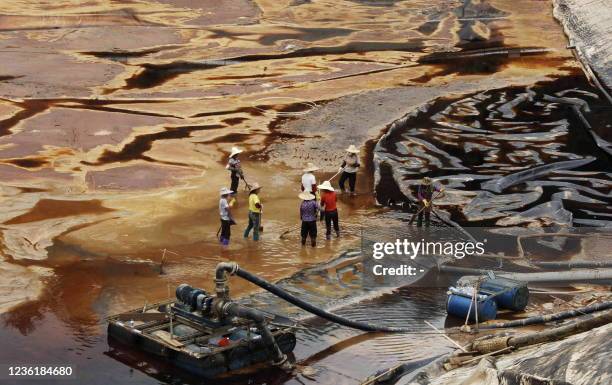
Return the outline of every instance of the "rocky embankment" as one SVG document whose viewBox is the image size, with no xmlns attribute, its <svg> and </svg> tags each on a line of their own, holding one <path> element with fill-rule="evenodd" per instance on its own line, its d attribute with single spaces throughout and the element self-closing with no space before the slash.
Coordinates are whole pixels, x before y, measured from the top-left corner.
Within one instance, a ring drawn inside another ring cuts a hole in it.
<svg viewBox="0 0 612 385">
<path fill-rule="evenodd" d="M 595 82 L 599 82 L 606 90 L 608 98 L 611 102 L 610 91 L 612 87 L 612 40 L 609 33 L 612 29 L 612 4 L 607 0 L 554 0 L 554 16 L 563 26 L 571 47 L 575 49 L 578 56 L 586 68 L 587 73 L 593 71 L 589 75 Z"/>
</svg>

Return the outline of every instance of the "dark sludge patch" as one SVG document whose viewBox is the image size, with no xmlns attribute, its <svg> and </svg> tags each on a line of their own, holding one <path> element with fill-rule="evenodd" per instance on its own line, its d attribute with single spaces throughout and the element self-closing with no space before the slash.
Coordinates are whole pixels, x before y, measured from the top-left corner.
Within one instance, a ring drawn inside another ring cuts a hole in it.
<svg viewBox="0 0 612 385">
<path fill-rule="evenodd" d="M 6 225 L 10 225 L 27 223 L 56 218 L 60 218 L 72 216 L 94 214 L 103 214 L 114 210 L 103 206 L 102 201 L 97 199 L 89 200 L 80 200 L 72 201 L 68 200 L 46 199 L 42 199 L 37 202 L 35 206 L 27 212 L 3 223 Z"/>
<path fill-rule="evenodd" d="M 48 190 L 40 188 L 30 187 L 17 187 L 21 193 L 32 193 L 47 192 Z"/>
<path fill-rule="evenodd" d="M 126 85 L 121 88 L 126 90 L 133 89 L 146 89 L 155 87 L 181 75 L 197 71 L 213 69 L 218 67 L 240 63 L 247 63 L 261 61 L 312 57 L 317 56 L 389 51 L 410 52 L 421 52 L 424 46 L 420 39 L 408 42 L 352 42 L 339 46 L 302 48 L 297 50 L 278 54 L 257 54 L 199 62 L 192 62 L 180 61 L 164 64 L 141 64 L 142 70 L 126 80 Z M 118 89 L 108 89 L 103 93 L 110 94 Z"/>
<path fill-rule="evenodd" d="M 44 158 L 36 158 L 30 157 L 28 158 L 4 159 L 0 160 L 0 163 L 11 164 L 22 168 L 35 169 L 43 167 L 50 163 Z"/>
<path fill-rule="evenodd" d="M 23 75 L 16 76 L 8 75 L 0 75 L 0 81 L 5 81 L 17 79 L 24 77 Z"/>
<path fill-rule="evenodd" d="M 258 40 L 262 45 L 269 46 L 273 45 L 279 41 L 292 39 L 311 42 L 322 40 L 335 37 L 340 37 L 349 35 L 355 30 L 346 28 L 318 28 L 296 27 L 285 27 L 288 32 L 278 33 L 264 33 Z M 229 38 L 233 40 L 240 40 L 251 41 L 250 37 L 253 36 L 249 33 L 245 34 L 238 32 L 227 31 L 219 28 L 214 28 L 209 30 L 209 31 L 213 33 L 212 38 L 218 39 L 221 38 Z"/>
<path fill-rule="evenodd" d="M 142 70 L 126 80 L 126 85 L 120 88 L 125 90 L 138 89 L 146 89 L 155 87 L 163 84 L 170 80 L 175 78 L 182 74 L 190 73 L 194 71 L 217 68 L 223 65 L 219 63 L 197 62 L 190 62 L 181 61 L 177 62 L 164 64 L 141 64 Z M 103 94 L 110 94 L 118 89 L 106 89 Z"/>
<path fill-rule="evenodd" d="M 215 111 L 200 113 L 190 116 L 190 118 L 207 117 L 211 116 L 232 115 L 230 114 L 246 113 L 252 116 L 263 116 L 263 112 L 259 111 L 253 107 L 242 107 L 233 110 Z"/>
<path fill-rule="evenodd" d="M 127 61 L 127 59 L 132 58 L 139 58 L 164 51 L 184 47 L 181 45 L 168 45 L 164 46 L 132 51 L 128 50 L 97 51 L 84 51 L 79 53 L 83 55 L 93 56 L 98 58 L 111 60 L 121 62 Z"/>
<path fill-rule="evenodd" d="M 155 162 L 152 158 L 144 155 L 147 151 L 151 150 L 152 146 L 155 141 L 187 138 L 194 132 L 206 130 L 211 130 L 224 128 L 224 125 L 197 125 L 193 126 L 169 127 L 163 131 L 150 134 L 145 134 L 137 136 L 131 142 L 127 144 L 119 151 L 105 150 L 96 162 L 90 162 L 82 161 L 81 164 L 92 165 L 100 165 L 117 162 L 126 162 L 134 160 L 143 160 Z"/>
<path fill-rule="evenodd" d="M 265 78 L 276 77 L 282 75 L 281 73 L 268 73 L 264 74 L 247 75 L 223 76 L 216 76 L 205 78 L 208 80 L 237 80 L 254 79 Z"/>
<path fill-rule="evenodd" d="M 547 49 L 532 47 L 525 47 L 521 48 L 489 48 L 480 50 L 464 51 L 453 53 L 436 53 L 425 56 L 419 59 L 418 63 L 432 66 L 435 70 L 410 80 L 413 82 L 420 83 L 425 83 L 436 77 L 440 77 L 453 74 L 460 75 L 483 75 L 492 74 L 502 70 L 512 63 L 522 63 L 532 66 L 546 66 L 557 67 L 566 62 L 566 59 L 545 57 L 548 52 Z"/>
<path fill-rule="evenodd" d="M 204 141 L 199 141 L 194 143 L 201 144 L 209 144 L 232 143 L 240 143 L 245 141 L 251 138 L 253 134 L 239 133 L 230 133 L 232 134 L 223 135 L 213 139 Z"/>
<path fill-rule="evenodd" d="M 245 121 L 247 121 L 250 119 L 243 117 L 235 117 L 233 118 L 227 118 L 222 120 L 222 122 L 230 126 L 238 125 L 239 124 Z"/>
<path fill-rule="evenodd" d="M 121 108 L 115 108 L 111 106 L 114 104 L 133 104 L 156 103 L 166 103 L 166 100 L 139 100 L 135 99 L 131 100 L 110 100 L 90 99 L 68 98 L 59 98 L 55 99 L 29 99 L 19 102 L 8 100 L 6 101 L 22 109 L 15 113 L 10 117 L 0 121 L 0 136 L 11 135 L 11 129 L 21 122 L 41 113 L 53 107 L 58 106 L 63 108 L 82 109 L 140 115 L 179 118 L 178 116 L 138 111 Z"/>
<path fill-rule="evenodd" d="M 430 36 L 432 33 L 436 31 L 440 23 L 440 21 L 429 21 L 420 25 L 417 29 L 418 32 L 424 35 Z"/>
<path fill-rule="evenodd" d="M 50 107 L 50 103 L 44 100 L 26 100 L 22 102 L 12 102 L 22 109 L 6 119 L 0 121 L 0 136 L 10 135 L 11 129 L 17 125 L 22 121 L 34 116 L 46 110 Z"/>
</svg>

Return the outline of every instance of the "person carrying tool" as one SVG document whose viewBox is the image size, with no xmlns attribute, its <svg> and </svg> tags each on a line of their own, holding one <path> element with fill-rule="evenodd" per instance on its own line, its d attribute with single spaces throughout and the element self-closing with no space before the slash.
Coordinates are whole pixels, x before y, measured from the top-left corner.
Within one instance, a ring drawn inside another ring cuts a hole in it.
<svg viewBox="0 0 612 385">
<path fill-rule="evenodd" d="M 302 246 L 305 246 L 308 235 L 310 238 L 312 247 L 316 247 L 317 227 L 318 204 L 316 203 L 315 196 L 307 191 L 303 191 L 298 195 L 302 202 L 300 206 L 300 218 L 302 222 L 301 229 L 301 240 Z"/>
<path fill-rule="evenodd" d="M 248 221 L 248 225 L 244 232 L 244 238 L 248 238 L 250 232 L 252 228 L 253 231 L 253 241 L 259 241 L 260 225 L 261 221 L 262 205 L 260 199 L 258 195 L 261 187 L 258 183 L 254 183 L 250 186 L 249 199 L 249 206 Z"/>
<path fill-rule="evenodd" d="M 224 246 L 229 245 L 231 234 L 231 226 L 235 224 L 232 216 L 231 209 L 234 203 L 234 199 L 231 197 L 234 192 L 226 187 L 222 187 L 220 191 L 219 209 L 221 224 L 219 242 Z"/>
<path fill-rule="evenodd" d="M 425 217 L 425 226 L 428 227 L 430 226 L 430 219 L 432 208 L 432 200 L 434 191 L 442 193 L 445 190 L 439 186 L 434 186 L 432 180 L 428 177 L 424 177 L 418 187 L 417 196 L 420 206 L 418 213 L 417 227 L 422 227 L 423 221 L 423 217 Z"/>
<path fill-rule="evenodd" d="M 355 195 L 356 174 L 360 166 L 358 154 L 359 154 L 359 150 L 354 145 L 350 145 L 346 150 L 347 154 L 339 170 L 343 172 L 342 173 L 339 182 L 339 186 L 343 194 L 345 191 L 345 183 L 348 179 L 350 191 L 351 195 Z"/>
<path fill-rule="evenodd" d="M 316 177 L 314 176 L 313 172 L 319 170 L 317 166 L 309 162 L 304 170 L 304 174 L 302 175 L 301 182 L 301 190 L 304 191 L 309 192 L 316 195 L 317 187 Z"/>
<path fill-rule="evenodd" d="M 236 147 L 232 147 L 228 162 L 225 168 L 230 171 L 231 175 L 231 183 L 230 190 L 235 194 L 238 190 L 239 183 L 240 179 L 244 179 L 243 171 L 241 165 L 238 155 L 244 151 Z"/>
<path fill-rule="evenodd" d="M 322 190 L 320 202 L 321 209 L 325 214 L 322 218 L 324 217 L 326 226 L 326 239 L 331 240 L 331 234 L 332 222 L 336 236 L 336 237 L 340 237 L 339 226 L 339 221 L 337 207 L 337 198 L 336 193 L 330 182 L 331 181 L 326 181 L 317 187 L 321 192 Z"/>
</svg>

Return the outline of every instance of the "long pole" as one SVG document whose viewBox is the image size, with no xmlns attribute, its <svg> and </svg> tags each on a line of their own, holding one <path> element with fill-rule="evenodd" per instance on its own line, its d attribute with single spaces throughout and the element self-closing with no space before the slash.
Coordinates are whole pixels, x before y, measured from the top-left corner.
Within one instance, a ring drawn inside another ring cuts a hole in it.
<svg viewBox="0 0 612 385">
<path fill-rule="evenodd" d="M 331 180 L 332 180 L 337 176 L 343 171 L 344 171 L 344 167 L 342 168 L 335 174 L 330 178 L 327 180 L 331 182 Z"/>
</svg>

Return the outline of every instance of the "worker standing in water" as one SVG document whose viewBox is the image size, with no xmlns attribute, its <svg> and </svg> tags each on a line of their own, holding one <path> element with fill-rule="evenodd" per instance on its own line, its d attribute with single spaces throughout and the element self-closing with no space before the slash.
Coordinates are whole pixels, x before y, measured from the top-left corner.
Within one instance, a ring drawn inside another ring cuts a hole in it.
<svg viewBox="0 0 612 385">
<path fill-rule="evenodd" d="M 439 186 L 433 184 L 432 180 L 428 177 L 424 177 L 418 187 L 417 196 L 420 206 L 418 213 L 417 226 L 422 228 L 423 222 L 423 217 L 425 217 L 425 226 L 428 227 L 430 226 L 430 219 L 432 208 L 432 200 L 434 191 L 442 193 L 445 190 Z"/>
<path fill-rule="evenodd" d="M 317 166 L 309 162 L 304 170 L 304 174 L 302 175 L 301 182 L 301 190 L 308 192 L 316 196 L 317 186 L 316 178 L 312 172 L 319 170 Z"/>
<path fill-rule="evenodd" d="M 244 151 L 236 147 L 232 147 L 232 148 L 226 168 L 230 171 L 231 183 L 230 189 L 235 194 L 238 190 L 240 178 L 244 179 L 243 171 L 241 165 L 238 155 Z"/>
<path fill-rule="evenodd" d="M 326 181 L 317 187 L 322 192 L 320 202 L 321 209 L 324 213 L 324 217 L 326 226 L 326 239 L 330 241 L 331 237 L 332 223 L 337 238 L 340 236 L 339 225 L 339 220 L 337 208 L 337 198 L 336 193 L 330 182 L 331 181 Z"/>
<path fill-rule="evenodd" d="M 231 227 L 235 222 L 232 217 L 231 208 L 234 203 L 234 199 L 231 197 L 234 192 L 224 186 L 220 191 L 219 211 L 220 215 L 221 224 L 219 242 L 224 246 L 229 245 L 231 234 Z"/>
<path fill-rule="evenodd" d="M 308 237 L 310 237 L 312 247 L 316 247 L 317 227 L 317 223 L 318 205 L 313 194 L 306 191 L 303 191 L 298 195 L 302 202 L 300 206 L 300 218 L 302 222 L 301 229 L 301 242 L 303 246 L 305 245 Z"/>
<path fill-rule="evenodd" d="M 339 171 L 343 171 L 342 172 L 339 182 L 339 185 L 342 193 L 346 192 L 345 187 L 345 183 L 348 179 L 350 192 L 354 196 L 355 194 L 356 174 L 360 166 L 358 154 L 359 154 L 359 150 L 354 145 L 350 145 L 346 150 L 347 155 L 345 157 Z"/>
<path fill-rule="evenodd" d="M 244 232 L 244 238 L 248 238 L 250 232 L 252 228 L 253 232 L 253 241 L 259 241 L 260 235 L 259 236 L 260 230 L 262 206 L 259 196 L 259 193 L 262 187 L 257 183 L 251 184 L 249 195 L 249 206 L 248 221 L 248 225 Z"/>
</svg>

